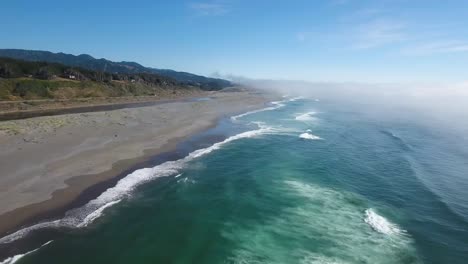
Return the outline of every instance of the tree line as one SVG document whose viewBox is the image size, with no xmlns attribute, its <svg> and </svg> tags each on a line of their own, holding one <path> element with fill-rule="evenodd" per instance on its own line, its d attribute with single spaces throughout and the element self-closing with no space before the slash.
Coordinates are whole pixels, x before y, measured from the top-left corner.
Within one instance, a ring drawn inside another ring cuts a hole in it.
<svg viewBox="0 0 468 264">
<path fill-rule="evenodd" d="M 50 80 L 59 77 L 72 80 L 83 81 L 109 82 L 112 81 L 141 82 L 149 85 L 168 86 L 185 85 L 180 83 L 174 79 L 156 74 L 150 73 L 134 73 L 130 74 L 122 73 L 114 73 L 98 71 L 94 71 L 76 67 L 72 67 L 57 63 L 42 62 L 26 61 L 8 58 L 0 58 L 0 78 L 8 79 L 13 78 L 20 78 L 24 77 L 29 78 L 33 78 L 43 80 Z"/>
</svg>

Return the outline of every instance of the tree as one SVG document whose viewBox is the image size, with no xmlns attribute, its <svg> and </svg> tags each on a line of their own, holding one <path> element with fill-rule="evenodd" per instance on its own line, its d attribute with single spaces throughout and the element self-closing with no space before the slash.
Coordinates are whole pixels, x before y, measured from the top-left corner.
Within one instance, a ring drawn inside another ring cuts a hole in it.
<svg viewBox="0 0 468 264">
<path fill-rule="evenodd" d="M 46 80 L 47 80 L 51 79 L 52 75 L 46 67 L 42 67 L 44 68 L 41 68 L 36 72 L 35 77 L 39 79 Z"/>
</svg>

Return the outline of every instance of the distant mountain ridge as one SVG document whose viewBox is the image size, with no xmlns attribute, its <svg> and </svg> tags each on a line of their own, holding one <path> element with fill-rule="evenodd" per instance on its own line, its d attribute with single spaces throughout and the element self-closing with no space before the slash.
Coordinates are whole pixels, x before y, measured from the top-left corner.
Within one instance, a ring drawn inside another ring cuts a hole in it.
<svg viewBox="0 0 468 264">
<path fill-rule="evenodd" d="M 55 53 L 47 51 L 12 49 L 0 49 L 0 57 L 5 57 L 29 61 L 38 61 L 58 63 L 74 67 L 78 67 L 95 71 L 99 71 L 113 73 L 124 73 L 128 74 L 143 73 L 148 73 L 157 74 L 175 79 L 181 83 L 190 85 L 197 86 L 204 90 L 219 90 L 233 85 L 231 82 L 226 80 L 215 78 L 211 78 L 186 72 L 182 72 L 166 69 L 158 69 L 142 66 L 140 63 L 123 61 L 121 62 L 114 62 L 103 58 L 97 59 L 87 54 L 76 55 L 61 53 Z"/>
</svg>

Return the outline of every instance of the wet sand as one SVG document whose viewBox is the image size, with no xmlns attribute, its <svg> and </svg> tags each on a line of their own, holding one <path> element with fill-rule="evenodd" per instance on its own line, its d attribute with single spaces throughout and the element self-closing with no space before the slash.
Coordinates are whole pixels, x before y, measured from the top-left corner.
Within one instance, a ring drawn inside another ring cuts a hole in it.
<svg viewBox="0 0 468 264">
<path fill-rule="evenodd" d="M 64 209 L 84 203 L 84 199 L 76 199 L 81 196 L 92 196 L 101 192 L 120 177 L 131 170 L 134 165 L 143 163 L 148 157 L 174 150 L 177 144 L 189 136 L 213 126 L 218 118 L 262 107 L 269 99 L 262 95 L 247 92 L 213 93 L 210 100 L 170 102 L 146 107 L 87 113 L 73 114 L 0 122 L 0 167 L 2 168 L 0 178 L 0 237 L 26 224 L 63 213 Z"/>
</svg>

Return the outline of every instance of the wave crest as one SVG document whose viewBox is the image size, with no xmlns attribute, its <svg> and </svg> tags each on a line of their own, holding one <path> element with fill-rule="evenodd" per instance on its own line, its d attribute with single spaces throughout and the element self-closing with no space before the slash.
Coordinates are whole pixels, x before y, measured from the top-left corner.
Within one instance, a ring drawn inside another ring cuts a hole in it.
<svg viewBox="0 0 468 264">
<path fill-rule="evenodd" d="M 295 120 L 302 121 L 309 121 L 314 120 L 314 114 L 315 116 L 316 112 L 312 111 L 310 112 L 309 112 L 297 115 L 295 118 Z"/>
<path fill-rule="evenodd" d="M 45 243 L 38 248 L 35 249 L 23 254 L 19 254 L 12 257 L 10 257 L 6 259 L 1 262 L 0 263 L 1 264 L 13 264 L 20 260 L 21 259 L 25 256 L 30 254 L 49 244 L 53 241 L 52 240 Z"/>
<path fill-rule="evenodd" d="M 384 217 L 378 214 L 372 209 L 366 209 L 365 212 L 365 217 L 364 221 L 371 226 L 371 228 L 375 230 L 377 232 L 388 235 L 399 234 L 405 233 L 404 232 L 404 231 L 398 228 L 398 226 L 390 222 Z"/>
<path fill-rule="evenodd" d="M 318 136 L 314 135 L 310 133 L 303 133 L 298 136 L 303 139 L 314 140 L 321 140 L 322 138 Z"/>
<path fill-rule="evenodd" d="M 264 108 L 247 112 L 234 116 L 231 117 L 231 120 L 236 121 L 240 118 L 242 117 L 256 113 L 267 111 L 275 110 L 285 106 L 285 104 L 283 104 L 289 100 L 284 100 L 282 101 L 274 101 L 269 104 L 273 105 L 265 108 Z"/>
</svg>

